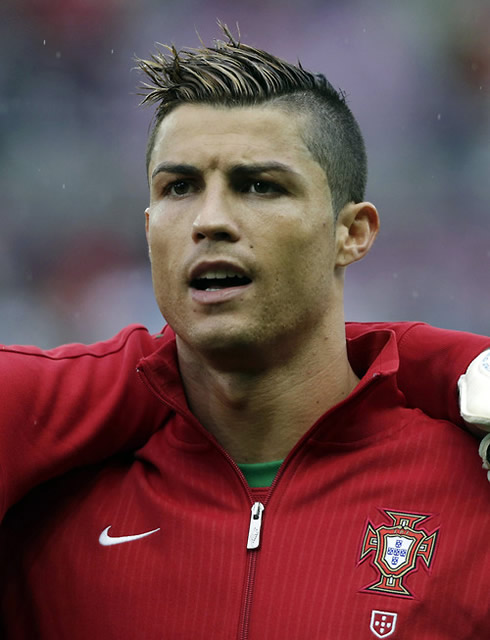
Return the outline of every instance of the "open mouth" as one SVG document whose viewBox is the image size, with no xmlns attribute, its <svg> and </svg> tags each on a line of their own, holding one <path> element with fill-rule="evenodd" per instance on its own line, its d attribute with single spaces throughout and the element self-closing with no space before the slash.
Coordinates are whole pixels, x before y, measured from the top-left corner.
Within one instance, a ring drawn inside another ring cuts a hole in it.
<svg viewBox="0 0 490 640">
<path fill-rule="evenodd" d="M 251 279 L 246 276 L 233 274 L 228 275 L 220 273 L 208 273 L 192 280 L 190 286 L 195 289 L 202 291 L 215 291 L 223 289 L 241 287 L 251 283 Z"/>
</svg>

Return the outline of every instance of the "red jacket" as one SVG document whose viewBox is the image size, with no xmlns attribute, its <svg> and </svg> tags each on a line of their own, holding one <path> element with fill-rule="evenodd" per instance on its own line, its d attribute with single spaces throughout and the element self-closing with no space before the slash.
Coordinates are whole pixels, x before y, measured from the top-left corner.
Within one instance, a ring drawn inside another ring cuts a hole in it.
<svg viewBox="0 0 490 640">
<path fill-rule="evenodd" d="M 72 468 L 100 460 L 122 449 L 130 450 L 142 445 L 164 420 L 169 410 L 147 388 L 137 372 L 137 363 L 158 348 L 160 338 L 150 335 L 145 327 L 133 325 L 124 329 L 112 339 L 92 345 L 70 344 L 48 351 L 43 351 L 35 347 L 0 346 L 0 519 L 8 508 L 33 487 Z M 457 379 L 479 352 L 490 346 L 490 339 L 471 334 L 437 329 L 422 323 L 348 323 L 346 327 L 347 337 L 354 337 L 373 328 L 393 330 L 397 338 L 401 359 L 398 383 L 405 395 L 409 406 L 420 408 L 429 415 L 450 420 L 461 425 L 457 396 Z"/>
<path fill-rule="evenodd" d="M 134 436 L 143 441 L 159 424 L 163 425 L 135 455 L 122 456 L 97 467 L 76 471 L 37 490 L 7 515 L 2 532 L 2 613 L 7 638 L 110 638 L 268 639 L 357 639 L 392 636 L 396 639 L 487 639 L 490 620 L 485 595 L 489 589 L 490 556 L 486 542 L 490 496 L 472 439 L 456 427 L 408 408 L 397 384 L 397 340 L 404 359 L 398 375 L 401 385 L 408 381 L 424 409 L 457 411 L 455 380 L 489 340 L 407 324 L 373 332 L 354 324 L 347 330 L 360 336 L 349 342 L 349 356 L 356 373 L 364 373 L 361 383 L 347 399 L 326 413 L 294 447 L 269 490 L 250 490 L 234 462 L 188 411 L 177 367 L 174 338 L 170 329 L 157 341 L 135 328 L 90 355 L 80 347 L 66 347 L 65 354 L 9 355 L 44 369 L 46 356 L 60 388 L 40 391 L 34 382 L 22 401 L 32 400 L 38 429 L 27 409 L 18 424 L 24 440 L 37 439 L 24 453 L 27 480 L 22 480 L 21 452 L 0 430 L 12 456 L 4 464 L 7 505 L 33 485 L 72 466 L 101 458 L 120 446 L 134 447 Z M 445 383 L 438 393 L 419 389 L 420 376 L 442 371 Z M 125 356 L 126 367 L 134 367 L 138 357 L 130 358 L 130 343 L 143 358 L 134 379 L 114 364 Z M 416 364 L 414 344 L 430 336 L 428 361 Z M 251 518 L 252 506 L 258 516 L 264 504 L 263 520 Z M 23 387 L 20 378 L 13 377 L 18 394 Z M 10 403 L 10 426 L 17 417 Z M 78 410 L 79 398 L 82 389 L 86 400 Z M 149 535 L 123 541 L 122 536 Z"/>
</svg>

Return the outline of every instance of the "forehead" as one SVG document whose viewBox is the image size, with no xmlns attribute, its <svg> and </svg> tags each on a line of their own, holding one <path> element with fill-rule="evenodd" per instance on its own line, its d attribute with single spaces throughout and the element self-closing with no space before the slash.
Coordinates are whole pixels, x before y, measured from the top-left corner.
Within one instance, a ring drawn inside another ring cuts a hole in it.
<svg viewBox="0 0 490 640">
<path fill-rule="evenodd" d="M 303 138 L 305 119 L 299 115 L 268 106 L 252 107 L 219 107 L 207 105 L 194 105 L 186 104 L 178 107 L 162 120 L 158 128 L 149 168 L 150 176 L 154 167 L 162 161 L 184 162 L 199 166 L 244 163 L 258 163 L 275 161 L 290 165 L 297 170 L 310 171 L 314 166 L 324 173 L 308 149 Z"/>
</svg>

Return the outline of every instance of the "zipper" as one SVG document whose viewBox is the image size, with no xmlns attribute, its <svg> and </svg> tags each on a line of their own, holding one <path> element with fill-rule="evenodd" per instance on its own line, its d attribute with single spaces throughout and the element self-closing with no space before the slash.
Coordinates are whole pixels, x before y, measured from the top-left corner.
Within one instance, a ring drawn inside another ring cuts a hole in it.
<svg viewBox="0 0 490 640">
<path fill-rule="evenodd" d="M 257 555 L 255 551 L 250 551 L 248 558 L 247 578 L 246 579 L 244 597 L 240 621 L 238 640 L 248 640 L 250 617 L 250 613 L 254 588 L 256 568 L 257 559 Z"/>
<path fill-rule="evenodd" d="M 247 550 L 253 550 L 258 549 L 260 545 L 260 538 L 262 523 L 262 518 L 264 509 L 264 505 L 260 502 L 254 502 L 252 506 L 247 544 Z"/>
<path fill-rule="evenodd" d="M 240 619 L 238 640 L 247 640 L 249 631 L 250 614 L 255 583 L 255 578 L 257 559 L 257 552 L 260 547 L 260 539 L 262 524 L 263 513 L 265 508 L 261 502 L 257 501 L 252 504 L 247 543 L 248 561 L 247 573 L 244 590 L 243 604 Z"/>
</svg>

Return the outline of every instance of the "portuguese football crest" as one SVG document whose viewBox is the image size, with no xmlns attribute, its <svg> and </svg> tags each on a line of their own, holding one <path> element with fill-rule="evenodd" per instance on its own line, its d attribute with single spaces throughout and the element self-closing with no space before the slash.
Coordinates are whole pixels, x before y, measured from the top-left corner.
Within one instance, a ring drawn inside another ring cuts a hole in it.
<svg viewBox="0 0 490 640">
<path fill-rule="evenodd" d="M 404 513 L 388 510 L 380 510 L 391 522 L 374 526 L 369 520 L 364 531 L 360 552 L 359 565 L 370 556 L 372 566 L 379 572 L 378 579 L 360 590 L 364 592 L 371 592 L 400 597 L 413 597 L 404 582 L 408 574 L 417 568 L 418 563 L 422 563 L 426 568 L 430 569 L 436 546 L 439 528 L 429 533 L 426 529 L 420 527 L 421 523 L 432 516 L 427 515 Z"/>
</svg>

